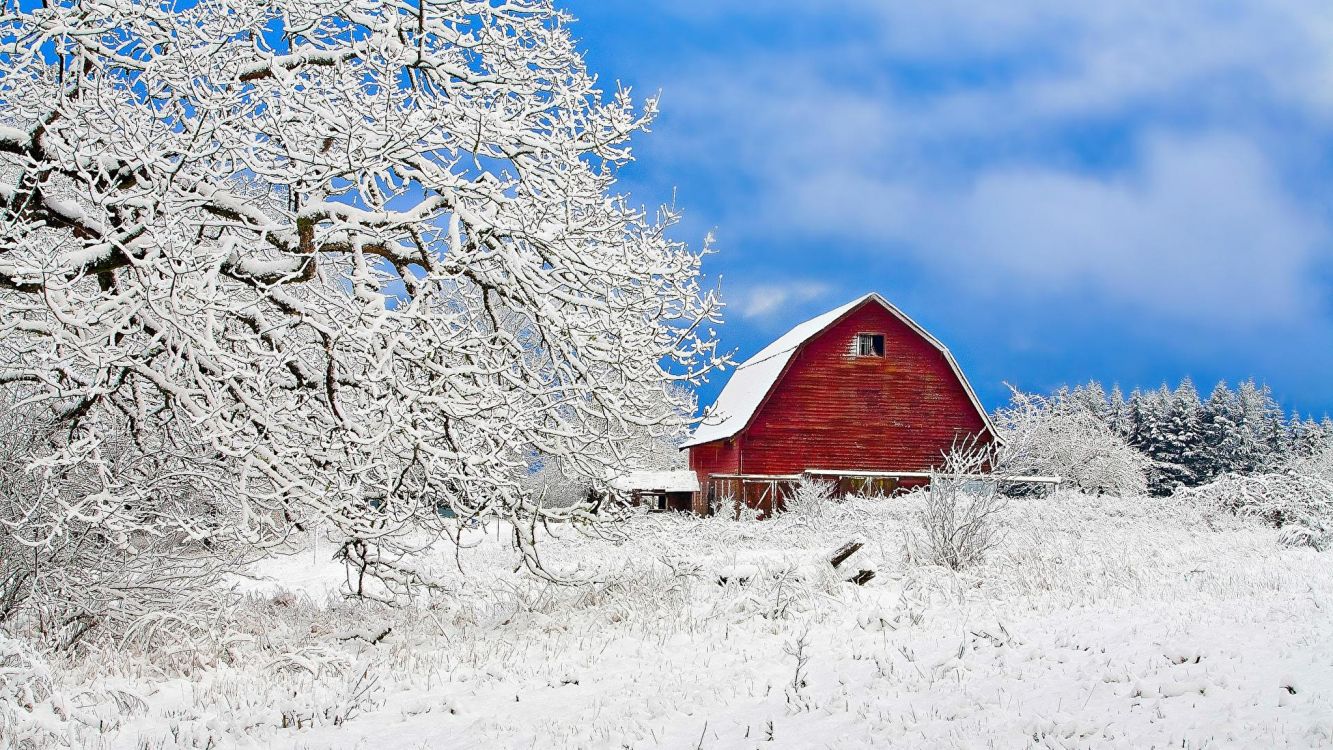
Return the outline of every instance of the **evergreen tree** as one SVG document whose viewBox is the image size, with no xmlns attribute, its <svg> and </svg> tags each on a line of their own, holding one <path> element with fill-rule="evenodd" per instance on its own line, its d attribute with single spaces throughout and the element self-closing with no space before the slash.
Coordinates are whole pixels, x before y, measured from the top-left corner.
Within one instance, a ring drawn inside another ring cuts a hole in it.
<svg viewBox="0 0 1333 750">
<path fill-rule="evenodd" d="M 1238 438 L 1241 443 L 1234 471 L 1242 473 L 1253 473 L 1268 470 L 1280 463 L 1284 448 L 1282 414 L 1266 385 L 1260 387 L 1250 378 L 1239 385 L 1237 395 L 1240 420 Z"/>
<path fill-rule="evenodd" d="M 1115 384 L 1109 397 L 1106 418 L 1107 426 L 1115 433 L 1123 437 L 1128 437 L 1130 430 L 1130 420 L 1129 409 L 1119 385 Z"/>
<path fill-rule="evenodd" d="M 1289 433 L 1291 458 L 1307 458 L 1319 453 L 1325 444 L 1325 435 L 1320 425 L 1311 418 L 1301 419 L 1299 413 L 1293 413 L 1289 428 Z"/>
<path fill-rule="evenodd" d="M 1107 399 L 1105 391 L 1101 384 L 1095 380 L 1076 387 L 1070 395 L 1070 399 L 1074 405 L 1092 415 L 1105 422 L 1108 409 Z"/>
<path fill-rule="evenodd" d="M 1125 436 L 1130 445 L 1146 455 L 1148 454 L 1149 436 L 1149 417 L 1147 413 L 1146 402 L 1147 398 L 1138 388 L 1131 392 L 1128 402 Z"/>
<path fill-rule="evenodd" d="M 1200 462 L 1199 482 L 1205 482 L 1223 474 L 1242 470 L 1246 462 L 1246 445 L 1242 435 L 1243 426 L 1239 396 L 1231 391 L 1225 381 L 1220 381 L 1215 387 L 1203 407 L 1202 426 L 1206 459 Z"/>
<path fill-rule="evenodd" d="M 1203 402 L 1188 376 L 1174 390 L 1165 384 L 1152 391 L 1135 390 L 1126 398 L 1117 384 L 1109 393 L 1096 380 L 1074 387 L 1061 387 L 1045 402 L 1053 413 L 1092 415 L 1151 462 L 1147 475 L 1152 493 L 1165 496 L 1181 486 L 1196 486 L 1228 473 L 1249 474 L 1275 470 L 1294 458 L 1307 457 L 1333 448 L 1333 420 L 1326 416 L 1321 423 L 1297 414 L 1286 417 L 1266 385 L 1259 385 L 1252 379 L 1240 382 L 1234 391 L 1222 380 Z"/>
<path fill-rule="evenodd" d="M 1145 392 L 1136 390 L 1131 396 L 1131 433 L 1129 439 L 1130 444 L 1141 452 L 1151 462 L 1148 472 L 1149 486 L 1153 494 L 1167 494 L 1171 485 L 1169 475 L 1170 457 L 1166 447 L 1167 422 L 1171 394 L 1164 384 L 1159 390 Z"/>
<path fill-rule="evenodd" d="M 1152 457 L 1158 466 L 1153 489 L 1160 494 L 1168 494 L 1180 486 L 1196 486 L 1206 471 L 1205 442 L 1202 421 L 1202 404 L 1191 380 L 1187 376 L 1174 391 L 1167 392 L 1165 384 L 1161 392 L 1165 407 L 1156 429 L 1157 438 Z"/>
<path fill-rule="evenodd" d="M 1291 447 L 1292 443 L 1289 428 L 1280 410 L 1267 416 L 1264 432 L 1264 442 L 1268 453 L 1261 468 L 1265 469 L 1277 467 L 1292 455 Z"/>
</svg>

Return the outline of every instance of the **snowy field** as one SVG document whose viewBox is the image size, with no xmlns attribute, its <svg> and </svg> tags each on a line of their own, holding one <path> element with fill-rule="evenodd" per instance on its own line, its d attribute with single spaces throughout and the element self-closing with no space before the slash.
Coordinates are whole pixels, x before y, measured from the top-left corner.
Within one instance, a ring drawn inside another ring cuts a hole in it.
<svg viewBox="0 0 1333 750">
<path fill-rule="evenodd" d="M 903 541 L 915 500 L 852 500 L 824 514 L 750 523 L 665 515 L 634 517 L 615 539 L 566 531 L 542 549 L 548 568 L 579 583 L 555 585 L 519 571 L 501 527 L 474 531 L 469 550 L 439 548 L 434 565 L 452 571 L 453 586 L 402 610 L 337 597 L 343 571 L 329 560 L 331 544 L 307 538 L 299 553 L 256 567 L 245 604 L 219 616 L 220 639 L 186 652 L 100 653 L 75 663 L 48 663 L 51 694 L 37 689 L 0 746 L 127 748 L 522 748 L 1175 747 L 1313 747 L 1333 744 L 1333 577 L 1329 553 L 1282 547 L 1276 529 L 1171 500 L 1100 498 L 1064 493 L 1045 499 L 1016 500 L 1006 513 L 1006 541 L 983 565 L 960 574 L 907 561 Z M 851 538 L 867 544 L 836 573 L 824 560 Z M 864 587 L 841 579 L 863 568 L 877 573 Z"/>
</svg>

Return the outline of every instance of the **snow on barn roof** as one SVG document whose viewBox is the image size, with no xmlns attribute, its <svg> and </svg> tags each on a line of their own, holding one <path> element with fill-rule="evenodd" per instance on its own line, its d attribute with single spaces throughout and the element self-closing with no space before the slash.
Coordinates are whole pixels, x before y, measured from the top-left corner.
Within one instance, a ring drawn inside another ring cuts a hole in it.
<svg viewBox="0 0 1333 750">
<path fill-rule="evenodd" d="M 701 491 L 696 473 L 689 470 L 664 470 L 660 471 L 631 471 L 611 481 L 612 488 L 622 491 L 631 491 L 694 492 Z"/>
<path fill-rule="evenodd" d="M 800 324 L 738 366 L 703 421 L 681 448 L 686 448 L 732 437 L 746 427 L 765 398 L 780 377 L 794 353 L 802 345 L 864 303 L 873 300 L 905 323 L 942 353 L 992 436 L 999 438 L 986 412 L 953 356 L 941 342 L 877 293 L 870 293 Z"/>
</svg>

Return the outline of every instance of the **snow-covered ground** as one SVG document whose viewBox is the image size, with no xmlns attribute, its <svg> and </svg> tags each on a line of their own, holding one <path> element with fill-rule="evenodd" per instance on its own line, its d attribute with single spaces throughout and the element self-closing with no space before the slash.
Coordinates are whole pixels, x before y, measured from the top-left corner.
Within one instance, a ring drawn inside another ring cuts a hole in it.
<svg viewBox="0 0 1333 750">
<path fill-rule="evenodd" d="M 851 501 L 822 516 L 745 522 L 662 515 L 635 517 L 614 538 L 566 531 L 541 551 L 550 569 L 580 583 L 551 584 L 519 570 L 499 527 L 475 531 L 468 550 L 440 547 L 433 565 L 450 572 L 451 587 L 401 610 L 335 596 L 343 575 L 326 540 L 254 569 L 247 603 L 224 618 L 228 632 L 210 653 L 132 655 L 118 653 L 50 666 L 55 695 L 37 704 L 9 734 L 47 727 L 47 743 L 109 748 L 556 748 L 1088 747 L 1309 747 L 1333 744 L 1333 572 L 1329 553 L 1283 548 L 1273 528 L 1168 500 L 1060 496 L 1016 501 L 1006 514 L 1007 537 L 985 564 L 961 574 L 906 561 L 903 536 L 915 500 Z M 865 587 L 845 582 L 823 559 L 851 538 L 867 543 L 843 568 L 878 573 Z"/>
</svg>

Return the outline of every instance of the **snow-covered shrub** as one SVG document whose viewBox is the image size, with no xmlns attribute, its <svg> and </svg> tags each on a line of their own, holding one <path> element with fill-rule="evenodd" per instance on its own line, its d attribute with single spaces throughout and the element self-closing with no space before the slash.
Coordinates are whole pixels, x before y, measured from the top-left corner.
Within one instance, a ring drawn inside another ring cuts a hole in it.
<svg viewBox="0 0 1333 750">
<path fill-rule="evenodd" d="M 810 524 L 819 524 L 825 519 L 834 501 L 836 486 L 830 482 L 803 476 L 784 494 L 782 506 L 784 516 Z"/>
<path fill-rule="evenodd" d="M 38 747 L 38 741 L 46 735 L 39 721 L 34 720 L 32 713 L 37 706 L 51 696 L 50 669 L 27 643 L 7 636 L 0 630 L 0 748 L 17 748 Z"/>
<path fill-rule="evenodd" d="M 1006 444 L 998 457 L 997 472 L 1010 475 L 1058 476 L 1063 484 L 1088 493 L 1132 496 L 1146 493 L 1148 461 L 1095 414 L 1071 402 L 1050 400 L 1014 390 L 1009 407 L 998 410 L 995 421 Z"/>
<path fill-rule="evenodd" d="M 1219 508 L 1240 516 L 1256 518 L 1270 525 L 1283 529 L 1280 539 L 1284 545 L 1313 547 L 1321 550 L 1333 545 L 1333 473 L 1329 457 L 1326 453 L 1292 462 L 1283 472 L 1247 475 L 1227 474 L 1201 486 L 1178 491 L 1175 497 L 1183 501 Z"/>
<path fill-rule="evenodd" d="M 594 483 L 584 478 L 568 476 L 561 471 L 556 461 L 546 461 L 539 464 L 536 469 L 525 472 L 522 479 L 522 483 L 531 496 L 544 507 L 559 508 L 570 508 L 587 502 L 590 494 L 597 491 Z"/>
<path fill-rule="evenodd" d="M 1314 453 L 1307 457 L 1298 457 L 1288 462 L 1285 468 L 1288 472 L 1304 476 L 1322 479 L 1333 483 L 1333 446 Z"/>
<path fill-rule="evenodd" d="M 727 484 L 709 497 L 709 517 L 721 520 L 735 520 L 742 504 L 735 494 Z"/>
<path fill-rule="evenodd" d="M 79 425 L 61 424 L 44 404 L 22 404 L 14 390 L 0 390 L 0 624 L 54 648 L 69 648 L 89 638 L 131 639 L 146 647 L 169 641 L 176 647 L 192 644 L 211 631 L 215 619 L 225 612 L 227 596 L 216 586 L 222 574 L 239 559 L 223 541 L 212 536 L 223 510 L 211 502 L 211 487 L 189 469 L 200 457 L 149 436 L 133 441 L 124 422 L 90 407 Z M 52 434 L 75 430 L 99 433 L 83 440 L 85 449 L 76 457 L 51 459 Z"/>
<path fill-rule="evenodd" d="M 997 447 L 993 444 L 981 445 L 974 439 L 957 442 L 945 455 L 943 465 L 931 470 L 930 486 L 913 494 L 922 496 L 922 505 L 915 515 L 915 526 L 909 527 L 907 545 L 909 556 L 914 560 L 959 570 L 981 561 L 1001 540 L 1000 516 L 1008 505 L 1008 499 L 1000 490 L 999 483 L 983 475 L 996 461 Z"/>
<path fill-rule="evenodd" d="M 1333 540 L 1333 529 L 1328 528 L 1321 525 L 1313 528 L 1302 523 L 1296 523 L 1282 527 L 1279 536 L 1279 542 L 1285 547 L 1309 547 L 1319 551 L 1323 551 L 1328 548 Z"/>
<path fill-rule="evenodd" d="M 748 503 L 741 501 L 735 505 L 735 520 L 742 522 L 757 522 L 763 516 L 763 512 L 758 508 L 753 506 Z"/>
</svg>

